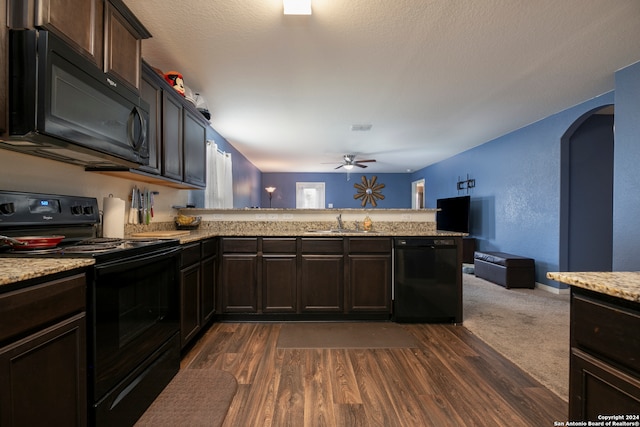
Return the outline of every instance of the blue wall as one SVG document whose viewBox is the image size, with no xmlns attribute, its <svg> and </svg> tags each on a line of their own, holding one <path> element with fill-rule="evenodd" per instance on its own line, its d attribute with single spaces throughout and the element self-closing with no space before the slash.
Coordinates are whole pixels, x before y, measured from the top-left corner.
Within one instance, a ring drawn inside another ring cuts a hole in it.
<svg viewBox="0 0 640 427">
<path fill-rule="evenodd" d="M 272 201 L 272 208 L 296 208 L 296 182 L 325 182 L 325 207 L 328 208 L 329 204 L 333 204 L 333 208 L 361 208 L 361 201 L 353 198 L 357 191 L 354 187 L 354 183 L 362 184 L 361 177 L 365 175 L 370 181 L 374 175 L 378 177 L 376 183 L 386 185 L 380 192 L 385 198 L 376 202 L 378 208 L 411 208 L 411 183 L 409 174 L 376 174 L 361 172 L 351 173 L 348 182 L 346 173 L 262 173 L 262 197 L 260 207 L 269 207 L 269 199 L 264 187 L 272 186 L 276 187 Z M 371 204 L 367 204 L 367 208 L 371 208 Z"/>
<path fill-rule="evenodd" d="M 476 181 L 475 187 L 468 192 L 472 196 L 471 210 L 471 235 L 477 238 L 477 250 L 501 251 L 530 257 L 536 259 L 536 281 L 558 287 L 558 283 L 546 280 L 546 271 L 559 271 L 560 195 L 560 140 L 571 124 L 585 113 L 593 109 L 613 102 L 613 93 L 608 93 L 566 110 L 414 173 L 413 179 L 425 178 L 426 206 L 434 206 L 437 198 L 457 195 L 456 186 L 458 176 L 466 178 L 467 174 Z"/>
<path fill-rule="evenodd" d="M 640 215 L 640 197 L 639 193 L 640 185 L 640 62 L 616 72 L 615 114 L 614 177 L 613 247 L 613 270 L 622 271 L 640 271 L 640 257 L 638 249 L 640 248 L 640 228 L 638 227 Z"/>
</svg>

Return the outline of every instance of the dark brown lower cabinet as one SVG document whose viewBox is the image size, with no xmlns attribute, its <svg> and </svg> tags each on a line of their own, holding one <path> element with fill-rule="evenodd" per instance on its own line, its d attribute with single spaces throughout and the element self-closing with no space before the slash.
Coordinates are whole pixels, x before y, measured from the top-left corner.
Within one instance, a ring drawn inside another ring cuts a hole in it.
<svg viewBox="0 0 640 427">
<path fill-rule="evenodd" d="M 215 312 L 216 306 L 216 278 L 217 250 L 217 239 L 209 239 L 202 242 L 202 257 L 200 265 L 201 269 L 201 280 L 202 284 L 201 293 L 201 315 L 204 323 L 210 322 Z"/>
<path fill-rule="evenodd" d="M 390 238 L 348 238 L 348 270 L 349 284 L 348 313 L 365 312 L 374 312 L 389 313 L 391 309 L 391 242 Z"/>
<path fill-rule="evenodd" d="M 258 313 L 258 238 L 224 238 L 220 240 L 222 249 L 220 271 L 222 313 Z"/>
<path fill-rule="evenodd" d="M 344 290 L 343 255 L 326 255 L 303 254 L 301 258 L 301 282 L 300 286 L 301 304 L 301 312 L 323 312 L 342 312 L 344 305 Z"/>
<path fill-rule="evenodd" d="M 569 420 L 574 421 L 601 421 L 598 417 L 603 415 L 640 416 L 640 342 L 637 338 L 637 332 L 640 328 L 640 304 L 623 299 L 608 296 L 579 288 L 573 287 L 571 291 L 571 340 L 569 402 Z M 639 418 L 625 418 L 626 421 L 639 422 Z"/>
<path fill-rule="evenodd" d="M 181 344 L 182 348 L 188 345 L 194 338 L 212 318 L 215 311 L 216 262 L 217 246 L 216 239 L 209 239 L 182 245 L 181 275 L 180 286 L 181 309 L 180 314 L 181 336 Z"/>
<path fill-rule="evenodd" d="M 344 275 L 344 249 L 343 238 L 301 238 L 301 251 L 300 266 L 301 270 L 300 293 L 300 312 L 305 313 L 317 313 L 344 312 L 344 286 L 345 282 Z"/>
<path fill-rule="evenodd" d="M 70 276 L 37 284 L 15 291 L 0 294 L 0 426 L 33 426 L 40 425 L 87 426 L 86 331 L 86 279 L 84 274 L 75 274 Z"/>
<path fill-rule="evenodd" d="M 245 314 L 254 319 L 257 314 L 276 319 L 278 314 L 287 319 L 305 318 L 318 319 L 343 319 L 358 315 L 360 319 L 372 318 L 379 319 L 389 318 L 391 311 L 391 237 L 365 237 L 361 238 L 331 237 L 221 237 L 219 306 L 221 318 Z"/>
<path fill-rule="evenodd" d="M 267 313 L 296 313 L 297 309 L 297 238 L 268 238 L 264 237 L 262 241 L 262 257 L 261 264 L 262 275 L 261 279 L 262 295 L 262 312 Z"/>
</svg>

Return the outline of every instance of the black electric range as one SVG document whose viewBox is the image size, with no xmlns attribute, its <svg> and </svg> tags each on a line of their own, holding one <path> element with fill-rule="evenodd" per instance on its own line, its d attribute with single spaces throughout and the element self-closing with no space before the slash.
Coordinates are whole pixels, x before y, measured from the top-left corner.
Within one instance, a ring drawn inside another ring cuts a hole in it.
<svg viewBox="0 0 640 427">
<path fill-rule="evenodd" d="M 55 247 L 26 249 L 5 243 L 0 249 L 0 257 L 45 258 L 60 258 L 64 257 L 83 258 L 94 258 L 96 263 L 110 261 L 120 258 L 127 258 L 166 248 L 178 246 L 179 241 L 175 239 L 123 239 L 98 237 L 100 225 L 100 213 L 96 198 L 76 196 L 4 191 L 0 191 L 0 235 L 14 238 L 33 236 L 44 237 L 65 236 Z"/>
<path fill-rule="evenodd" d="M 180 369 L 180 324 L 179 291 L 181 247 L 176 239 L 116 239 L 99 237 L 100 214 L 96 198 L 35 193 L 0 191 L 0 235 L 8 237 L 44 237 L 47 244 L 55 236 L 65 236 L 55 247 L 29 250 L 7 244 L 0 247 L 0 257 L 56 257 L 95 258 L 95 265 L 87 271 L 87 386 L 88 426 L 132 426 Z"/>
</svg>

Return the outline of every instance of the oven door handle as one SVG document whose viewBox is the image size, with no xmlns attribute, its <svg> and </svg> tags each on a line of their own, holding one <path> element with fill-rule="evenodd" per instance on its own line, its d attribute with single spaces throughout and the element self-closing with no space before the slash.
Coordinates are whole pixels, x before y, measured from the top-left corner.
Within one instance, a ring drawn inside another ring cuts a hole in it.
<svg viewBox="0 0 640 427">
<path fill-rule="evenodd" d="M 107 274 L 114 271 L 119 271 L 135 269 L 141 266 L 159 262 L 178 256 L 182 249 L 180 247 L 176 247 L 170 249 L 149 254 L 144 254 L 124 260 L 121 259 L 115 260 L 101 264 L 95 266 L 96 274 L 97 275 Z"/>
</svg>

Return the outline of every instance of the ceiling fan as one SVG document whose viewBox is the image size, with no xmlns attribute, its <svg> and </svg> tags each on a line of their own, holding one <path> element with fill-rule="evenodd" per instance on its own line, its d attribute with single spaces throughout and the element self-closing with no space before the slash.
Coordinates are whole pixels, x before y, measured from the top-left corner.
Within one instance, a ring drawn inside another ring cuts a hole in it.
<svg viewBox="0 0 640 427">
<path fill-rule="evenodd" d="M 343 156 L 343 163 L 336 167 L 335 170 L 343 167 L 347 170 L 351 170 L 355 166 L 361 168 L 365 168 L 368 166 L 360 163 L 376 162 L 376 159 L 359 160 L 355 160 L 356 155 L 352 154 L 347 154 Z"/>
</svg>

